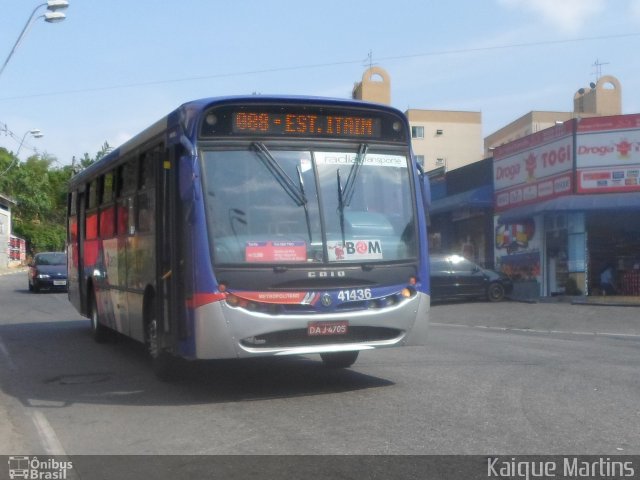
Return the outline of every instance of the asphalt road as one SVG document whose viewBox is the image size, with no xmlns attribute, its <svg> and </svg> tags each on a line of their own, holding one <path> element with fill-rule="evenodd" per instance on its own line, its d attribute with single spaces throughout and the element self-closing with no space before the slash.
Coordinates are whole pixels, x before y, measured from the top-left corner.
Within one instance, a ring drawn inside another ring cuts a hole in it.
<svg viewBox="0 0 640 480">
<path fill-rule="evenodd" d="M 161 383 L 153 377 L 141 345 L 124 339 L 108 344 L 95 344 L 89 336 L 88 321 L 77 314 L 61 293 L 30 294 L 25 273 L 0 276 L 0 454 L 319 454 L 497 454 L 640 454 L 640 308 L 577 306 L 567 304 L 473 303 L 435 305 L 431 312 L 432 325 L 427 346 L 364 352 L 352 369 L 337 371 L 324 370 L 318 358 L 310 357 L 189 365 L 183 369 L 184 377 L 175 383 Z"/>
</svg>

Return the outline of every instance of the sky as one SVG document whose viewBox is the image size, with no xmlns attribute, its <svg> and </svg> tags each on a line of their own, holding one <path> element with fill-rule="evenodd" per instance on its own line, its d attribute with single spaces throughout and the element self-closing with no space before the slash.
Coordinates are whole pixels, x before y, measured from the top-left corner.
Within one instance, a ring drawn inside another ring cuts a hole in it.
<svg viewBox="0 0 640 480">
<path fill-rule="evenodd" d="M 481 111 L 484 137 L 531 111 L 573 111 L 573 94 L 602 75 L 613 75 L 621 82 L 623 113 L 640 113 L 640 0 L 326 0 L 319 2 L 300 0 L 184 0 L 164 3 L 157 0 L 70 0 L 65 21 L 51 25 L 36 17 L 0 77 L 0 146 L 16 153 L 25 132 L 38 127 L 44 136 L 36 140 L 27 134 L 19 156 L 23 160 L 36 152 L 54 157 L 60 166 L 70 164 L 73 157 L 94 156 L 106 141 L 115 148 L 186 101 L 198 98 L 242 94 L 286 94 L 350 98 L 353 87 L 371 63 L 385 69 L 391 77 L 391 104 L 403 111 L 410 109 Z M 42 0 L 0 0 L 0 58 L 3 63 L 32 12 Z M 41 6 L 35 17 L 47 11 Z"/>
</svg>

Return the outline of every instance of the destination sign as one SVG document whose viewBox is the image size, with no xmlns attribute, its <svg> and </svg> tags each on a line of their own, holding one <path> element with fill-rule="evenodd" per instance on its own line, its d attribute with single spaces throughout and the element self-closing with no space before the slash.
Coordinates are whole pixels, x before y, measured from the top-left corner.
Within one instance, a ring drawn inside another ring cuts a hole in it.
<svg viewBox="0 0 640 480">
<path fill-rule="evenodd" d="M 256 137 L 344 139 L 359 141 L 385 141 L 406 143 L 410 140 L 405 118 L 401 114 L 372 107 L 364 108 L 348 108 L 337 106 L 283 104 L 279 105 L 241 104 L 215 106 L 203 113 L 200 125 L 200 138 Z"/>
<path fill-rule="evenodd" d="M 232 131 L 236 134 L 258 134 L 292 136 L 328 136 L 358 138 L 379 138 L 381 134 L 380 119 L 362 116 L 342 115 L 331 115 L 300 113 L 281 113 L 242 111 L 233 113 L 232 122 Z"/>
</svg>

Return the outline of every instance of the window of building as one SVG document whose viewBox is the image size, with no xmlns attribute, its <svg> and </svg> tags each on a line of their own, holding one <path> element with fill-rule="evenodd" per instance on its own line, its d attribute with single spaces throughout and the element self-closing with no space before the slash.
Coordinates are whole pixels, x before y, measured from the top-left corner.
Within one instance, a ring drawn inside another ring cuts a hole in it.
<svg viewBox="0 0 640 480">
<path fill-rule="evenodd" d="M 420 138 L 420 139 L 424 138 L 424 127 L 422 126 L 412 126 L 411 129 L 412 134 L 412 138 Z"/>
</svg>

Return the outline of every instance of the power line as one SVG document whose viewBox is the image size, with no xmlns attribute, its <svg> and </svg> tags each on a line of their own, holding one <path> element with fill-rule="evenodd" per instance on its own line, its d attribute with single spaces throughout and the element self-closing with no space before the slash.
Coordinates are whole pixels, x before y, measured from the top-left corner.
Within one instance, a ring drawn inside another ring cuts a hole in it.
<svg viewBox="0 0 640 480">
<path fill-rule="evenodd" d="M 37 153 L 37 148 L 30 145 L 22 140 L 19 135 L 15 134 L 13 131 L 9 130 L 7 124 L 0 122 L 0 133 L 4 133 L 5 135 L 10 137 L 15 140 L 18 144 L 22 143 L 22 147 Z"/>
<path fill-rule="evenodd" d="M 223 78 L 244 76 L 331 67 L 345 65 L 362 64 L 362 59 L 322 63 L 287 66 L 214 74 L 185 77 L 171 79 L 155 80 L 89 88 L 64 90 L 6 97 L 0 97 L 0 101 L 7 100 L 25 99 L 52 96 L 105 91 L 177 83 Z M 397 55 L 377 58 L 378 61 L 392 61 L 416 58 L 431 57 L 470 53 L 475 53 L 518 48 L 525 48 L 554 45 L 559 45 L 591 41 L 597 41 L 640 37 L 640 32 L 636 33 L 630 33 L 585 37 L 561 40 L 552 40 L 481 47 L 456 49 L 401 55 Z"/>
</svg>

